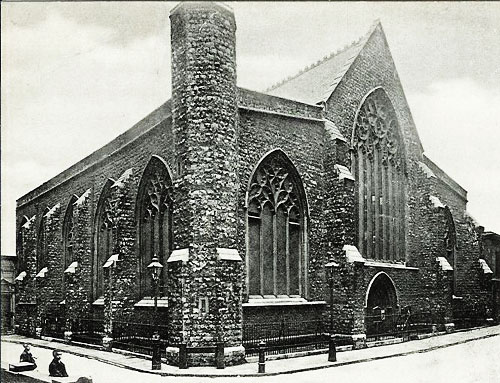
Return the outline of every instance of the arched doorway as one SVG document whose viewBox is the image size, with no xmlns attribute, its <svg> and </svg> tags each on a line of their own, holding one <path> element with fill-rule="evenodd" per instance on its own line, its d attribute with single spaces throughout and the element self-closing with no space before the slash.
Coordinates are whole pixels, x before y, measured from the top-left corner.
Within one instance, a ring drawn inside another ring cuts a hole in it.
<svg viewBox="0 0 500 383">
<path fill-rule="evenodd" d="M 391 278 L 385 272 L 380 272 L 374 276 L 369 285 L 367 291 L 365 305 L 366 309 L 365 324 L 367 335 L 376 334 L 380 334 L 386 332 L 390 332 L 395 322 L 399 310 L 398 305 L 397 294 L 395 286 Z"/>
</svg>

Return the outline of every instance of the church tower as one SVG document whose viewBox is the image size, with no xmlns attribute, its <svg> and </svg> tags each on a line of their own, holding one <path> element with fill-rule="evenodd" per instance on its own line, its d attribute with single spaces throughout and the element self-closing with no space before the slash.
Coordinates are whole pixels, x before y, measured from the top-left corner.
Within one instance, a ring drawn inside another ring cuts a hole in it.
<svg viewBox="0 0 500 383">
<path fill-rule="evenodd" d="M 171 11 L 172 67 L 172 108 L 176 161 L 176 219 L 180 224 L 174 234 L 176 245 L 168 263 L 171 296 L 169 303 L 171 334 L 170 344 L 183 344 L 197 352 L 189 353 L 190 363 L 197 364 L 207 356 L 201 355 L 217 343 L 225 342 L 227 363 L 236 363 L 238 358 L 243 358 L 244 350 L 241 344 L 241 303 L 242 261 L 236 249 L 237 221 L 238 162 L 237 149 L 238 132 L 237 127 L 237 102 L 235 44 L 235 34 L 236 26 L 233 11 L 224 4 L 182 2 Z M 177 351 L 173 346 L 169 355 L 175 360 Z"/>
</svg>

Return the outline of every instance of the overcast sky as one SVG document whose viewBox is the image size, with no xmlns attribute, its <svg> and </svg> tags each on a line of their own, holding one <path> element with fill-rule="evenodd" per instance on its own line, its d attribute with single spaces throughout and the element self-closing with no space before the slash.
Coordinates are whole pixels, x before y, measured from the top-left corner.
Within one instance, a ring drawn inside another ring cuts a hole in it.
<svg viewBox="0 0 500 383">
<path fill-rule="evenodd" d="M 234 8 L 237 24 L 237 57 L 239 86 L 255 90 L 262 90 L 364 35 L 376 18 L 381 20 L 426 154 L 440 166 L 469 192 L 468 210 L 487 230 L 500 231 L 500 3 L 302 3 L 228 3 Z M 15 254 L 15 200 L 113 139 L 169 98 L 171 93 L 169 11 L 176 3 L 124 3 L 102 2 L 65 3 L 9 3 L 1 2 L 2 59 L 1 118 L 2 254 Z"/>
</svg>

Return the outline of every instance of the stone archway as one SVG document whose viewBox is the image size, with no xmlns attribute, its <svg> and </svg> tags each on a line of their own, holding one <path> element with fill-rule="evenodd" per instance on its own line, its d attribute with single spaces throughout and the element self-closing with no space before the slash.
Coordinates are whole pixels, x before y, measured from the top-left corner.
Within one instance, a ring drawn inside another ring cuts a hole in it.
<svg viewBox="0 0 500 383">
<path fill-rule="evenodd" d="M 373 277 L 367 289 L 365 304 L 365 326 L 367 335 L 390 331 L 396 319 L 399 310 L 398 305 L 397 291 L 391 278 L 385 272 L 380 272 Z"/>
</svg>

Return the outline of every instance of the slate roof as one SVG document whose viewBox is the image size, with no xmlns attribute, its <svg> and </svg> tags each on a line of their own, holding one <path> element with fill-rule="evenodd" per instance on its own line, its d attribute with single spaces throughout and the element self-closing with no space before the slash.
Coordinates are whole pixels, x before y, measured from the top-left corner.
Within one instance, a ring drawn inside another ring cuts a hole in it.
<svg viewBox="0 0 500 383">
<path fill-rule="evenodd" d="M 326 57 L 301 71 L 296 75 L 288 78 L 272 86 L 265 93 L 310 104 L 315 104 L 327 101 L 371 36 L 380 23 L 378 19 L 366 34 L 350 45 Z"/>
<path fill-rule="evenodd" d="M 111 141 L 83 159 L 79 161 L 65 170 L 24 195 L 17 200 L 18 207 L 41 195 L 57 185 L 68 180 L 77 174 L 86 170 L 108 157 L 113 153 L 118 151 L 158 125 L 171 116 L 171 100 L 168 100 L 133 126 L 121 134 Z"/>
</svg>

